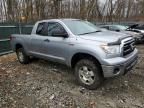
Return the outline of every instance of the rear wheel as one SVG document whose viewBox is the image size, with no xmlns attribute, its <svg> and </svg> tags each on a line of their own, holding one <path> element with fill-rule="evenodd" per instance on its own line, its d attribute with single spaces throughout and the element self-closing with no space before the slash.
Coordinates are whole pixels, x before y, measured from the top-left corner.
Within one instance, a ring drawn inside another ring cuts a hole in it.
<svg viewBox="0 0 144 108">
<path fill-rule="evenodd" d="M 101 69 L 100 69 L 98 64 L 97 64 L 92 60 L 87 59 L 83 59 L 78 62 L 77 63 L 75 66 L 75 75 L 80 85 L 84 86 L 86 88 L 91 89 L 95 89 L 102 83 L 104 78 L 103 77 L 101 73 Z"/>
<path fill-rule="evenodd" d="M 28 64 L 29 62 L 29 56 L 27 56 L 23 48 L 19 48 L 19 50 L 18 48 L 16 52 L 17 56 L 17 57 L 20 63 L 23 64 Z"/>
</svg>

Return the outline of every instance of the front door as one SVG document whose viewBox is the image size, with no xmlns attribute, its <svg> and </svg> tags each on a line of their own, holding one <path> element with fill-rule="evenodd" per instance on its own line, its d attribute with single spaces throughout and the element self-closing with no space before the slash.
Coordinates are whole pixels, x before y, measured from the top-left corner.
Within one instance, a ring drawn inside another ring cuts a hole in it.
<svg viewBox="0 0 144 108">
<path fill-rule="evenodd" d="M 69 44 L 69 39 L 68 37 L 66 38 L 62 36 L 58 35 L 57 34 L 56 36 L 52 34 L 57 31 L 58 29 L 58 31 L 62 31 L 63 33 L 67 34 L 66 30 L 64 28 L 60 23 L 56 22 L 48 22 L 47 31 L 48 29 L 48 34 L 45 38 L 44 40 L 46 40 L 42 43 L 43 49 L 42 53 L 47 57 L 50 59 L 54 60 L 58 62 L 63 62 L 65 63 L 67 56 L 68 58 L 70 48 L 68 47 L 70 47 Z"/>
</svg>

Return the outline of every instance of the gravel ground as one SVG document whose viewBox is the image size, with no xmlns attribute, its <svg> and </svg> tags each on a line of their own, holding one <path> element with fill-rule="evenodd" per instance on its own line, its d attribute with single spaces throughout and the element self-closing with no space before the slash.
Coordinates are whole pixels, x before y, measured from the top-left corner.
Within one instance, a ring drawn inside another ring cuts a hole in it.
<svg viewBox="0 0 144 108">
<path fill-rule="evenodd" d="M 140 45 L 142 46 L 138 46 L 139 52 L 139 62 L 135 68 L 132 72 L 124 76 L 113 78 L 106 80 L 102 86 L 96 90 L 91 91 L 77 85 L 72 70 L 62 65 L 42 60 L 33 60 L 30 64 L 26 65 L 21 65 L 16 58 L 16 54 L 11 54 L 0 57 L 0 108 L 144 108 L 144 75 L 143 71 L 144 67 L 144 46 Z"/>
</svg>

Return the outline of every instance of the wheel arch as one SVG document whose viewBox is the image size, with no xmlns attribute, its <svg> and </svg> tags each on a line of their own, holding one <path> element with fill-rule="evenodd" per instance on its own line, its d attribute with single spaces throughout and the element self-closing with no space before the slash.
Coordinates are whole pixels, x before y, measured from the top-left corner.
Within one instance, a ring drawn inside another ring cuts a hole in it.
<svg viewBox="0 0 144 108">
<path fill-rule="evenodd" d="M 100 61 L 94 56 L 91 54 L 87 53 L 83 53 L 79 52 L 79 53 L 74 54 L 71 59 L 71 67 L 74 68 L 76 63 L 80 60 L 83 59 L 89 59 L 93 60 L 97 65 L 98 63 L 101 69 L 102 69 Z"/>
<path fill-rule="evenodd" d="M 19 43 L 18 43 L 16 44 L 15 45 L 15 51 L 17 51 L 17 49 L 22 48 L 23 48 L 23 45 Z"/>
</svg>

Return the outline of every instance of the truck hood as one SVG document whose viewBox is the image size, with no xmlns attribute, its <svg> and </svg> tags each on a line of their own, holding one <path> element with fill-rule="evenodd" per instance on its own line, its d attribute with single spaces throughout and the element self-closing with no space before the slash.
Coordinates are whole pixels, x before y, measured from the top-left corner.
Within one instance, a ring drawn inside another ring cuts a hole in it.
<svg viewBox="0 0 144 108">
<path fill-rule="evenodd" d="M 124 33 L 109 31 L 104 31 L 102 32 L 92 33 L 90 34 L 80 35 L 80 38 L 93 41 L 97 41 L 101 42 L 110 43 L 116 42 L 128 37 L 130 36 L 132 36 Z"/>
</svg>

